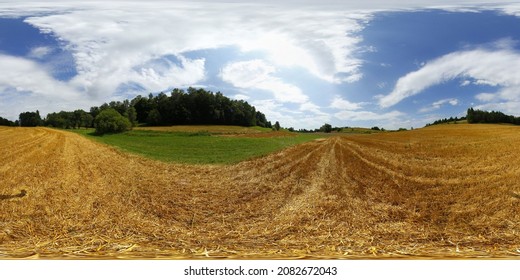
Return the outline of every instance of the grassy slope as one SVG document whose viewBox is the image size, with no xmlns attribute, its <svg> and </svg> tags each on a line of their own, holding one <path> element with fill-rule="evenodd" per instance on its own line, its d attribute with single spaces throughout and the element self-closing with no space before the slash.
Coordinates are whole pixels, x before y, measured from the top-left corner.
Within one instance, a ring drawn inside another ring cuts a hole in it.
<svg viewBox="0 0 520 280">
<path fill-rule="evenodd" d="M 291 146 L 323 137 L 323 135 L 305 134 L 282 134 L 278 137 L 230 137 L 212 136 L 203 133 L 181 132 L 166 132 L 156 131 L 136 130 L 121 134 L 98 136 L 92 134 L 93 130 L 81 130 L 74 131 L 91 139 L 120 148 L 123 150 L 142 155 L 150 158 L 168 162 L 175 162 L 193 164 L 231 164 L 256 157 L 265 155 Z"/>
</svg>

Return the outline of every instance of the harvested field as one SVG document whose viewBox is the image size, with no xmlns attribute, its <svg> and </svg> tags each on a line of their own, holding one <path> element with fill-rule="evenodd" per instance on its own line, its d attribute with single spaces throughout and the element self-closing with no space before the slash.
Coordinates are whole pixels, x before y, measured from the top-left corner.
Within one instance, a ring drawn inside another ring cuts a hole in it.
<svg viewBox="0 0 520 280">
<path fill-rule="evenodd" d="M 407 132 L 332 137 L 302 144 L 265 157 L 228 166 L 167 164 L 120 152 L 108 146 L 91 141 L 77 134 L 43 128 L 0 128 L 0 258 L 345 258 L 413 258 L 518 257 L 520 253 L 520 151 L 516 146 L 520 139 L 520 128 L 511 125 L 441 125 Z"/>
<path fill-rule="evenodd" d="M 284 137 L 294 137 L 298 135 L 298 134 L 286 131 L 273 131 L 269 132 L 250 133 L 236 134 L 232 134 L 222 135 L 222 137 L 235 137 L 254 138 L 263 138 Z"/>
</svg>

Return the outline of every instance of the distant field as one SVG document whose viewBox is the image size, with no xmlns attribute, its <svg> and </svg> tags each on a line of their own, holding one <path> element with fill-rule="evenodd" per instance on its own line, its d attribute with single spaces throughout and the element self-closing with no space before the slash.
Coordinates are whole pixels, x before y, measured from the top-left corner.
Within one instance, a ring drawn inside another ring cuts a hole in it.
<svg viewBox="0 0 520 280">
<path fill-rule="evenodd" d="M 351 134 L 368 134 L 381 133 L 385 131 L 375 130 L 374 130 L 367 128 L 354 127 L 350 128 L 342 128 L 342 130 L 338 133 Z"/>
<path fill-rule="evenodd" d="M 93 130 L 78 129 L 74 131 L 94 140 L 117 147 L 123 150 L 142 155 L 150 158 L 168 162 L 173 162 L 193 164 L 230 164 L 265 155 L 291 146 L 323 137 L 323 135 L 276 132 L 257 128 L 202 126 L 178 126 L 172 127 L 141 128 L 121 134 L 98 136 L 92 134 Z M 216 135 L 211 133 L 222 133 Z"/>
<path fill-rule="evenodd" d="M 170 126 L 148 127 L 137 127 L 133 130 L 144 130 L 172 132 L 208 132 L 212 134 L 251 134 L 256 133 L 269 132 L 273 130 L 269 128 L 257 127 L 228 126 L 210 125 L 179 125 L 177 126 Z"/>
</svg>

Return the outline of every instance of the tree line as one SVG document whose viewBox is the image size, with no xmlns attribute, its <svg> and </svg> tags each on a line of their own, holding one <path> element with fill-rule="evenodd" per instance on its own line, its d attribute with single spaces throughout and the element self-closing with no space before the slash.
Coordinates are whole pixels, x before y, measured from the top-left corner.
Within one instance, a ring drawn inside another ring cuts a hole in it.
<svg viewBox="0 0 520 280">
<path fill-rule="evenodd" d="M 453 117 L 440 119 L 435 121 L 431 123 L 428 123 L 424 126 L 428 126 L 442 124 L 456 123 L 457 121 L 461 121 L 466 120 L 466 116 L 462 116 L 464 117 Z"/>
<path fill-rule="evenodd" d="M 520 117 L 516 117 L 511 115 L 507 115 L 501 112 L 497 111 L 489 111 L 491 112 L 470 108 L 467 111 L 467 119 L 468 123 L 508 123 L 518 125 L 520 125 Z"/>
<path fill-rule="evenodd" d="M 516 117 L 512 115 L 507 115 L 499 111 L 486 111 L 472 108 L 468 108 L 466 116 L 460 117 L 453 117 L 441 119 L 435 121 L 431 123 L 426 124 L 426 126 L 441 124 L 450 123 L 454 123 L 458 121 L 466 120 L 469 124 L 476 123 L 508 123 L 518 125 L 520 125 L 520 117 Z"/>
<path fill-rule="evenodd" d="M 73 111 L 62 111 L 48 114 L 46 118 L 41 118 L 39 111 L 21 113 L 17 124 L 0 118 L 1 124 L 8 125 L 33 126 L 47 126 L 59 128 L 71 129 L 83 127 L 87 128 L 98 127 L 100 121 L 95 119 L 104 111 L 111 109 L 109 113 L 102 116 L 104 125 L 109 121 L 117 122 L 119 127 L 127 126 L 131 127 L 141 124 L 149 126 L 180 125 L 223 125 L 256 126 L 273 128 L 271 122 L 267 120 L 264 114 L 243 100 L 231 100 L 220 92 L 214 93 L 201 88 L 197 89 L 190 87 L 185 91 L 181 89 L 173 89 L 170 94 L 160 93 L 156 96 L 149 94 L 147 98 L 140 95 L 130 100 L 114 101 L 90 108 L 89 112 L 80 109 Z M 128 121 L 122 121 L 120 117 L 124 118 Z"/>
<path fill-rule="evenodd" d="M 265 115 L 243 100 L 232 100 L 226 97 L 220 92 L 212 93 L 201 88 L 197 89 L 189 87 L 186 91 L 179 89 L 173 89 L 169 96 L 163 93 L 154 96 L 150 94 L 148 97 L 138 96 L 131 101 L 119 102 L 112 102 L 107 105 L 122 114 L 130 107 L 135 108 L 135 120 L 139 123 L 145 123 L 148 125 L 191 125 L 202 124 L 227 125 L 272 127 L 271 123 L 266 119 Z M 91 108 L 91 113 L 95 116 L 97 111 L 103 109 L 103 105 L 99 108 L 95 107 Z"/>
<path fill-rule="evenodd" d="M 18 121 L 14 122 L 4 118 L 0 117 L 0 126 L 19 126 L 19 125 Z"/>
</svg>

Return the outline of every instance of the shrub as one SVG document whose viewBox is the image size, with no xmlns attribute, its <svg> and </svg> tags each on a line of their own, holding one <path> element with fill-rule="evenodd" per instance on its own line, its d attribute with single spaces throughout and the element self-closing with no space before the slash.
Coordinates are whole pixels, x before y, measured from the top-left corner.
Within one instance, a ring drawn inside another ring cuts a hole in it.
<svg viewBox="0 0 520 280">
<path fill-rule="evenodd" d="M 102 111 L 97 115 L 94 121 L 94 125 L 96 130 L 96 133 L 101 135 L 107 133 L 118 133 L 126 131 L 131 129 L 132 125 L 128 119 L 124 117 L 118 112 L 114 109 L 110 108 Z"/>
</svg>

